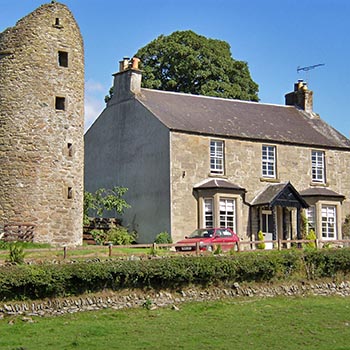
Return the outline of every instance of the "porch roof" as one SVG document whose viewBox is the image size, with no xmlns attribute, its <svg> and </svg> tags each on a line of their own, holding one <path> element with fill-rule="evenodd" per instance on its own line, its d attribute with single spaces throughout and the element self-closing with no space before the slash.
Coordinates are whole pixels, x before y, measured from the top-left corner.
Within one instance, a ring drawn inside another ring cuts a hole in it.
<svg viewBox="0 0 350 350">
<path fill-rule="evenodd" d="M 308 208 L 309 206 L 299 193 L 290 182 L 285 183 L 270 184 L 261 192 L 254 198 L 251 204 L 253 206 L 267 206 L 272 207 L 277 206 L 287 207 Z"/>
</svg>

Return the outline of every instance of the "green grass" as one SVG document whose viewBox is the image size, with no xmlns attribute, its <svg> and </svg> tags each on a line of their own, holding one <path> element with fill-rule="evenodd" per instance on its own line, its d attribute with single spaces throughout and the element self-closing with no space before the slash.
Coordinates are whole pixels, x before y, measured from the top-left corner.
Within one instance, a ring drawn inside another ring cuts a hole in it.
<svg viewBox="0 0 350 350">
<path fill-rule="evenodd" d="M 49 318 L 34 318 L 34 323 L 23 322 L 20 316 L 15 318 L 7 317 L 0 321 L 0 350 L 38 350 L 45 349 L 56 350 L 80 349 L 89 350 L 124 349 L 128 350 L 137 349 L 199 349 L 203 350 L 210 349 L 276 349 L 341 350 L 350 349 L 350 304 L 347 298 L 333 297 L 279 298 L 257 299 L 240 298 L 214 302 L 190 303 L 179 305 L 180 310 L 176 311 L 169 308 L 162 308 L 154 310 L 136 309 L 115 311 L 109 310 L 82 313 Z"/>
</svg>

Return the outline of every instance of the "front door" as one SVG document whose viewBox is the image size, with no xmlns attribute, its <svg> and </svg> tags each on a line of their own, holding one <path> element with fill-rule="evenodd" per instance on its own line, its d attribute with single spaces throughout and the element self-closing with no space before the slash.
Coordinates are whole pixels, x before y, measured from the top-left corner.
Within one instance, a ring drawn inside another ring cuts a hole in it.
<svg viewBox="0 0 350 350">
<path fill-rule="evenodd" d="M 262 227 L 261 229 L 263 233 L 265 241 L 272 241 L 273 239 L 273 226 L 274 228 L 273 221 L 273 215 L 271 210 L 262 210 Z M 273 242 L 265 242 L 265 250 L 266 249 L 272 249 L 273 247 Z"/>
</svg>

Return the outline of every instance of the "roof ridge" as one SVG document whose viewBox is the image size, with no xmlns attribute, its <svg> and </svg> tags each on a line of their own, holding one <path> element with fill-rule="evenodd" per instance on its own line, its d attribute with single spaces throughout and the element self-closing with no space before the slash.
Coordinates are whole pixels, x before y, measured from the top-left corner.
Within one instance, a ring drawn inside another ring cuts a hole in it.
<svg viewBox="0 0 350 350">
<path fill-rule="evenodd" d="M 146 88 L 141 88 L 141 92 L 143 90 L 164 94 L 171 94 L 185 96 L 198 98 L 211 99 L 220 100 L 228 102 L 235 102 L 239 103 L 256 104 L 270 106 L 280 107 L 287 108 L 295 108 L 295 106 L 276 104 L 272 103 L 244 100 L 229 98 L 220 97 L 212 96 L 198 95 L 189 93 L 170 91 L 161 90 Z"/>
</svg>

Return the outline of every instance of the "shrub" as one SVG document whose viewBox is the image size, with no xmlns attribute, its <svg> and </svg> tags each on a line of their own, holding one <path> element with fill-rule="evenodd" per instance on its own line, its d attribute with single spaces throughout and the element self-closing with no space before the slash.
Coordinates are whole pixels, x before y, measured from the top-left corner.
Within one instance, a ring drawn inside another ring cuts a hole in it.
<svg viewBox="0 0 350 350">
<path fill-rule="evenodd" d="M 101 229 L 94 229 L 90 231 L 90 233 L 95 241 L 96 243 L 96 244 L 100 245 L 104 243 L 106 239 L 106 233 Z"/>
<path fill-rule="evenodd" d="M 24 262 L 24 258 L 25 254 L 23 249 L 23 245 L 19 242 L 9 243 L 9 253 L 8 262 L 18 264 L 23 264 Z"/>
<path fill-rule="evenodd" d="M 303 246 L 306 248 L 316 248 L 316 242 L 315 244 L 316 236 L 316 235 L 313 229 L 310 229 L 310 230 L 306 236 L 306 240 L 309 240 L 312 241 L 307 243 Z"/>
<path fill-rule="evenodd" d="M 136 239 L 136 235 L 135 232 L 133 232 L 129 233 L 127 229 L 127 228 L 120 226 L 115 226 L 117 227 L 113 227 L 107 231 L 106 241 L 110 242 L 115 245 L 129 245 L 135 243 Z"/>
<path fill-rule="evenodd" d="M 258 240 L 262 243 L 258 243 L 257 246 L 258 249 L 265 249 L 266 245 L 265 247 L 264 236 L 261 230 L 258 233 Z"/>
<path fill-rule="evenodd" d="M 212 285 L 222 285 L 231 286 L 235 282 L 262 282 L 283 281 L 296 278 L 310 278 L 308 279 L 347 277 L 350 273 L 350 248 L 339 249 L 304 251 L 295 250 L 281 251 L 263 251 L 247 252 L 230 256 L 214 255 L 165 257 L 161 259 L 123 260 L 114 260 L 86 262 L 77 262 L 73 264 L 12 265 L 8 266 L 0 266 L 0 300 L 17 299 L 29 299 L 47 298 L 101 291 L 108 289 L 115 290 L 139 288 L 170 289 L 176 290 L 191 285 L 207 286 Z"/>
<path fill-rule="evenodd" d="M 172 244 L 173 242 L 171 237 L 169 233 L 167 232 L 160 232 L 156 237 L 154 241 L 154 243 L 159 244 Z"/>
</svg>

